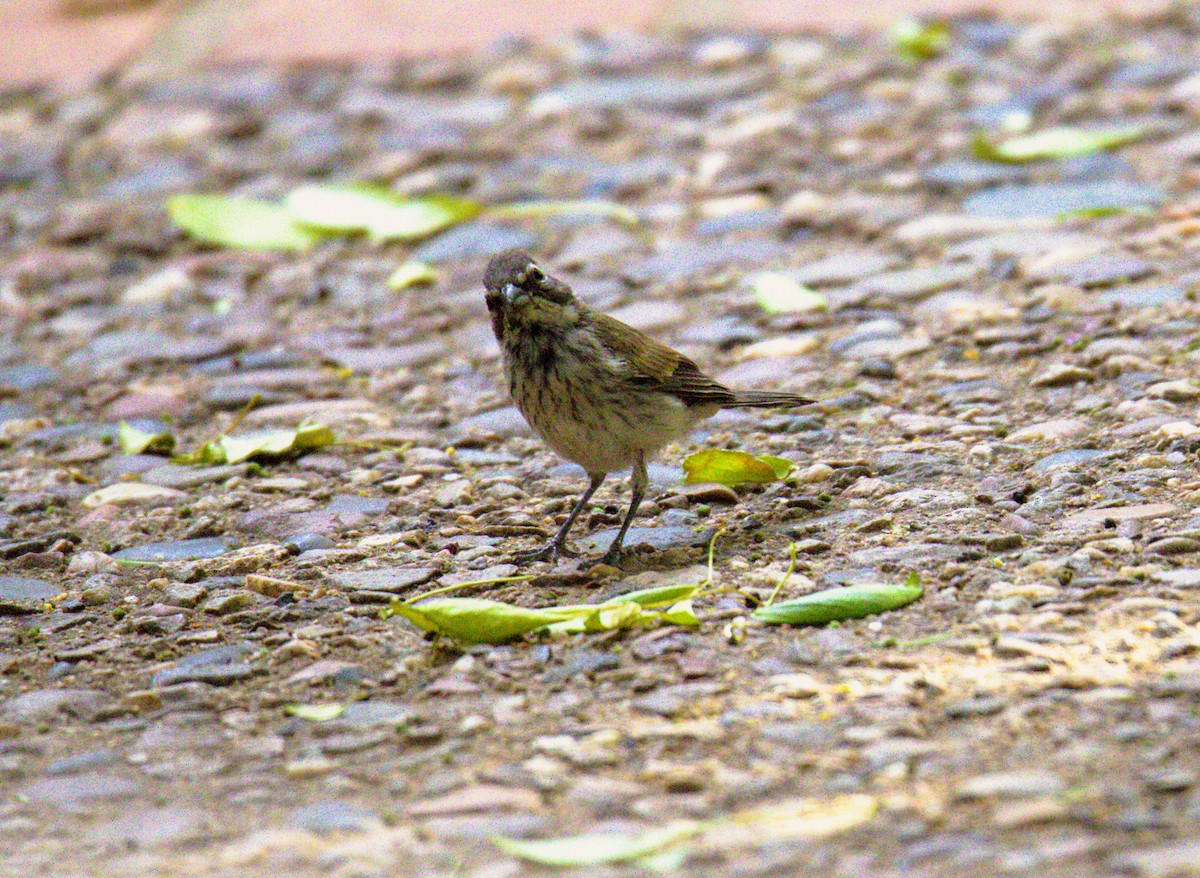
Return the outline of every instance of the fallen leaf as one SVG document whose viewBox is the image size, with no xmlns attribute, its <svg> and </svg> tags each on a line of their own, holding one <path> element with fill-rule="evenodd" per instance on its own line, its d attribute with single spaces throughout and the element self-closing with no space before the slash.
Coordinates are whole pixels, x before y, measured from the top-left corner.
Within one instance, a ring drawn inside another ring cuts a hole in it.
<svg viewBox="0 0 1200 878">
<path fill-rule="evenodd" d="M 752 614 L 756 620 L 773 624 L 820 625 L 835 621 L 868 616 L 905 606 L 921 596 L 923 589 L 916 574 L 912 574 L 905 583 L 897 584 L 873 583 L 827 589 L 784 602 L 761 607 Z"/>
<path fill-rule="evenodd" d="M 84 508 L 93 509 L 106 504 L 117 505 L 129 505 L 159 501 L 168 501 L 181 500 L 187 496 L 184 492 L 170 488 L 136 482 L 120 482 L 97 490 L 84 497 L 81 502 Z"/>
<path fill-rule="evenodd" d="M 262 201 L 216 195 L 196 194 L 185 194 L 172 197 L 166 206 L 171 220 L 194 237 L 206 243 L 245 249 L 298 251 L 310 248 L 319 240 L 319 236 L 297 225 L 287 210 L 281 206 Z"/>
<path fill-rule="evenodd" d="M 155 453 L 168 453 L 174 448 L 176 439 L 169 431 L 150 432 L 142 430 L 131 425 L 125 421 L 120 421 L 118 429 L 118 440 L 123 453 L 130 455 L 146 452 Z"/>
<path fill-rule="evenodd" d="M 632 861 L 654 854 L 688 839 L 702 830 L 702 824 L 689 820 L 679 820 L 657 829 L 638 834 L 612 833 L 596 833 L 541 840 L 527 840 L 498 837 L 493 842 L 505 853 L 523 860 L 543 865 L 563 868 L 588 866 Z"/>
<path fill-rule="evenodd" d="M 407 198 L 382 187 L 360 184 L 311 184 L 298 187 L 285 198 L 284 207 L 293 220 L 303 226 L 327 232 L 365 232 L 376 242 L 418 240 L 477 214 L 481 208 L 476 202 L 441 196 L 429 196 L 421 198 Z"/>
<path fill-rule="evenodd" d="M 631 227 L 637 226 L 640 221 L 638 215 L 630 209 L 616 203 L 602 200 L 567 200 L 565 201 L 543 201 L 521 202 L 502 205 L 489 209 L 489 215 L 499 218 L 545 217 L 563 215 L 596 215 L 611 219 L 623 225 Z"/>
<path fill-rule="evenodd" d="M 346 705 L 339 703 L 326 703 L 324 704 L 290 704 L 285 707 L 285 713 L 300 719 L 316 722 L 327 722 L 340 716 L 346 710 Z"/>
<path fill-rule="evenodd" d="M 828 309 L 828 303 L 825 296 L 798 282 L 786 274 L 779 272 L 760 272 L 750 277 L 750 285 L 755 297 L 756 302 L 766 313 L 800 313 Z"/>
<path fill-rule="evenodd" d="M 730 486 L 748 483 L 771 483 L 785 477 L 793 465 L 781 458 L 762 458 L 740 451 L 716 449 L 708 449 L 687 457 L 683 462 L 686 483 L 712 482 Z M 784 464 L 788 464 L 787 469 L 781 472 Z"/>
<path fill-rule="evenodd" d="M 893 42 L 900 54 L 914 60 L 926 60 L 942 54 L 950 43 L 950 30 L 944 22 L 933 20 L 927 22 L 911 16 L 905 16 L 894 23 L 891 29 L 891 35 Z"/>
<path fill-rule="evenodd" d="M 438 276 L 435 270 L 428 264 L 417 260 L 409 260 L 397 267 L 387 279 L 387 287 L 393 291 L 400 291 L 412 286 L 432 284 L 436 282 Z"/>
<path fill-rule="evenodd" d="M 447 636 L 466 644 L 499 644 L 508 642 L 524 634 L 570 618 L 578 614 L 578 610 L 557 608 L 529 609 L 496 601 L 474 598 L 436 598 L 410 604 L 395 600 L 391 603 L 390 614 L 398 615 L 425 630 Z"/>
<path fill-rule="evenodd" d="M 1049 158 L 1063 158 L 1093 154 L 1114 149 L 1143 139 L 1150 133 L 1148 127 L 1137 125 L 1115 125 L 1093 128 L 1082 128 L 1070 126 L 1055 127 L 1013 138 L 994 144 L 981 136 L 975 139 L 974 148 L 977 155 L 985 160 L 1017 163 Z"/>
<path fill-rule="evenodd" d="M 307 423 L 295 429 L 266 429 L 251 432 L 238 437 L 222 436 L 217 442 L 224 455 L 224 463 L 234 464 L 253 457 L 265 456 L 270 457 L 316 449 L 332 444 L 336 439 L 331 429 L 321 424 Z"/>
</svg>

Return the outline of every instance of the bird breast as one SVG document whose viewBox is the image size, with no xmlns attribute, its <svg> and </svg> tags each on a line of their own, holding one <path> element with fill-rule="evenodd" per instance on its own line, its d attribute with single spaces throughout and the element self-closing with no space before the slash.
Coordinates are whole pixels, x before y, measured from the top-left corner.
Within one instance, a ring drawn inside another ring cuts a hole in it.
<svg viewBox="0 0 1200 878">
<path fill-rule="evenodd" d="M 667 443 L 687 433 L 697 420 L 713 412 L 692 409 L 670 394 L 630 386 L 624 380 L 629 367 L 597 343 L 592 333 L 569 328 L 560 334 L 524 333 L 520 339 L 505 337 L 504 358 L 514 402 L 538 435 L 557 453 L 583 467 L 590 474 L 603 474 L 628 467 L 642 455 L 651 455 Z"/>
</svg>

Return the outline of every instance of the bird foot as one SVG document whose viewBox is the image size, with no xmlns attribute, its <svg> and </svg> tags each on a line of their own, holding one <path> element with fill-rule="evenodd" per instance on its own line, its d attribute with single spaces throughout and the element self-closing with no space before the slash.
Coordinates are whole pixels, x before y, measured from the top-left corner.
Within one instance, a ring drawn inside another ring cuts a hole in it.
<svg viewBox="0 0 1200 878">
<path fill-rule="evenodd" d="M 607 565 L 612 567 L 619 568 L 622 554 L 622 547 L 618 546 L 612 546 L 599 560 L 597 563 Z"/>
<path fill-rule="evenodd" d="M 569 549 L 563 544 L 552 542 L 541 548 L 514 553 L 514 561 L 519 564 L 526 564 L 541 561 L 552 561 L 562 557 L 566 558 L 577 557 L 577 553 Z"/>
</svg>

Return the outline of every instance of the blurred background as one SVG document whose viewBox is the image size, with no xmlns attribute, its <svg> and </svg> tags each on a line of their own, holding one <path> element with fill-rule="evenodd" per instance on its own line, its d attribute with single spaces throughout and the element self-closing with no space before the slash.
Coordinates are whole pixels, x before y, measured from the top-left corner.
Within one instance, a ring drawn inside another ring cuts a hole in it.
<svg viewBox="0 0 1200 878">
<path fill-rule="evenodd" d="M 0 87 L 10 89 L 39 84 L 78 85 L 126 66 L 178 69 L 195 63 L 413 56 L 468 50 L 504 38 L 527 36 L 541 40 L 581 29 L 631 29 L 669 30 L 726 27 L 790 31 L 820 29 L 846 30 L 891 22 L 904 15 L 936 17 L 985 9 L 1007 17 L 1037 16 L 1042 19 L 1084 19 L 1107 11 L 1143 13 L 1171 6 L 1170 0 L 1062 0 L 1049 4 L 1041 0 L 847 0 L 838 4 L 820 0 L 640 0 L 633 2 L 587 0 L 323 0 L 319 4 L 305 0 L 5 0 L 0 5 Z"/>
</svg>

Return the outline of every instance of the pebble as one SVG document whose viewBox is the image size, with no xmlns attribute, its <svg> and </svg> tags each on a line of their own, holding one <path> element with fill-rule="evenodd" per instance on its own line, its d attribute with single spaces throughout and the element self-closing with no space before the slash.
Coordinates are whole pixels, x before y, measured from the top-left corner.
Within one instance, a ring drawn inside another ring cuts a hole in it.
<svg viewBox="0 0 1200 878">
<path fill-rule="evenodd" d="M 1052 365 L 1031 380 L 1031 386 L 1041 388 L 1051 388 L 1068 386 L 1080 382 L 1093 382 L 1096 377 L 1095 373 L 1088 369 L 1068 364 L 1060 363 Z"/>
<path fill-rule="evenodd" d="M 1020 443 L 1031 442 L 1060 442 L 1086 435 L 1089 430 L 1087 423 L 1076 419 L 1069 419 L 1063 418 L 1037 423 L 1022 428 L 1011 433 L 1006 437 L 1008 442 Z"/>
<path fill-rule="evenodd" d="M 970 778 L 958 785 L 955 792 L 957 797 L 967 799 L 994 798 L 1023 798 L 1059 794 L 1065 791 L 1067 785 L 1056 775 L 1044 772 L 1031 771 L 1027 772 L 1001 773 L 982 775 Z"/>
</svg>

